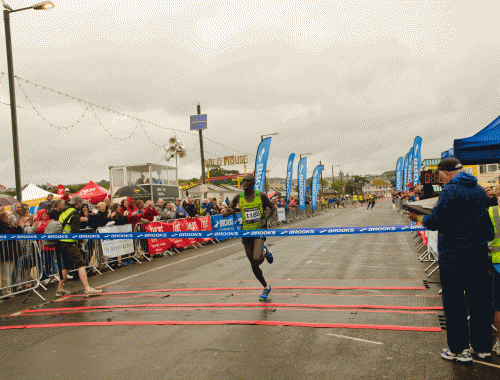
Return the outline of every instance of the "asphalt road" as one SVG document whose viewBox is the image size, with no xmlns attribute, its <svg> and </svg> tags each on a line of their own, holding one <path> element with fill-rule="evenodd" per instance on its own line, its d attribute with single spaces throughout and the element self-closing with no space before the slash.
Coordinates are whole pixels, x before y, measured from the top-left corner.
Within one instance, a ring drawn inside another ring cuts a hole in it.
<svg viewBox="0 0 500 380">
<path fill-rule="evenodd" d="M 54 303 L 54 286 L 45 293 L 46 303 L 31 295 L 24 305 L 21 297 L 0 303 L 0 314 L 13 316 L 1 318 L 3 325 L 71 323 L 70 327 L 48 327 L 0 331 L 0 366 L 2 379 L 65 378 L 92 379 L 449 379 L 491 379 L 500 377 L 500 359 L 494 355 L 493 363 L 476 363 L 471 367 L 445 362 L 438 354 L 446 344 L 445 331 L 440 331 L 439 271 L 428 280 L 409 233 L 270 238 L 267 242 L 274 255 L 274 264 L 262 264 L 264 275 L 273 289 L 268 303 L 259 303 L 260 285 L 255 281 L 239 238 L 125 268 L 90 279 L 91 285 L 103 288 L 103 297 L 83 299 L 78 281 L 67 284 L 74 296 Z M 294 228 L 399 225 L 408 223 L 404 218 L 392 210 L 390 200 L 385 200 L 368 212 L 365 208 L 333 210 L 321 215 L 291 224 Z M 169 321 L 186 324 L 168 326 Z"/>
</svg>

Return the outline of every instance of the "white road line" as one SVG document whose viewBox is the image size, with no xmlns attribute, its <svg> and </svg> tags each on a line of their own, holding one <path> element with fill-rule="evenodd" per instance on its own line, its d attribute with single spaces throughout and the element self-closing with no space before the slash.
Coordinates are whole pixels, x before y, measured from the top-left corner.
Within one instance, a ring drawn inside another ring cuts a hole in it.
<svg viewBox="0 0 500 380">
<path fill-rule="evenodd" d="M 242 244 L 240 243 L 236 243 L 234 244 L 228 245 L 205 253 L 194 256 L 189 257 L 175 262 L 171 263 L 155 268 L 127 277 L 102 285 L 98 286 L 98 288 L 101 288 L 113 285 L 142 275 L 161 269 L 189 260 L 205 255 L 224 249 L 225 249 L 232 246 Z"/>
<path fill-rule="evenodd" d="M 327 335 L 339 337 L 349 339 L 363 342 L 368 343 L 376 344 L 380 345 L 384 345 L 383 344 L 382 342 L 371 341 L 358 338 L 357 338 L 346 336 L 334 334 L 327 334 Z"/>
<path fill-rule="evenodd" d="M 493 367 L 498 368 L 500 368 L 500 365 L 495 364 L 478 360 L 473 359 L 474 364 L 475 363 L 482 364 Z"/>
</svg>

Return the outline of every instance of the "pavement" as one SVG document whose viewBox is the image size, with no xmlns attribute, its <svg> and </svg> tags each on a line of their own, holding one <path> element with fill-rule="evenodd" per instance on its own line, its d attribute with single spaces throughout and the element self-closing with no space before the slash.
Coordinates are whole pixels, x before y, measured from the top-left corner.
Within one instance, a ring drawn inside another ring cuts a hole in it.
<svg viewBox="0 0 500 380">
<path fill-rule="evenodd" d="M 0 361 L 2 379 L 31 379 L 37 377 L 93 379 L 416 379 L 480 379 L 500 377 L 500 358 L 494 354 L 492 363 L 476 362 L 470 368 L 441 359 L 439 352 L 446 344 L 439 285 L 439 270 L 428 279 L 410 233 L 380 233 L 367 235 L 350 235 L 268 238 L 267 243 L 274 256 L 274 263 L 261 265 L 265 277 L 273 289 L 267 303 L 257 301 L 262 288 L 254 278 L 240 240 L 235 239 L 132 266 L 90 278 L 91 285 L 103 289 L 103 296 L 85 300 L 80 283 L 73 280 L 65 286 L 73 294 L 60 300 L 54 298 L 55 286 L 43 292 L 46 302 L 31 294 L 23 304 L 24 296 L 0 302 L 0 326 L 16 326 L 24 328 L 1 330 Z M 364 207 L 335 210 L 287 225 L 281 228 L 386 226 L 408 224 L 407 219 L 392 210 L 390 200 L 384 200 L 368 211 Z"/>
</svg>

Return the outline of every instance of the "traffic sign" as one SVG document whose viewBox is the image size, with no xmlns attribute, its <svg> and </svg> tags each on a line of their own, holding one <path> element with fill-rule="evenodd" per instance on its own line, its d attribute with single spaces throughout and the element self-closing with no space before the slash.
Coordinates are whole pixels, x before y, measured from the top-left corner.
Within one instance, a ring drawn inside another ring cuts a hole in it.
<svg viewBox="0 0 500 380">
<path fill-rule="evenodd" d="M 190 118 L 190 130 L 196 130 L 207 129 L 207 114 L 202 114 L 200 115 L 191 115 Z"/>
</svg>

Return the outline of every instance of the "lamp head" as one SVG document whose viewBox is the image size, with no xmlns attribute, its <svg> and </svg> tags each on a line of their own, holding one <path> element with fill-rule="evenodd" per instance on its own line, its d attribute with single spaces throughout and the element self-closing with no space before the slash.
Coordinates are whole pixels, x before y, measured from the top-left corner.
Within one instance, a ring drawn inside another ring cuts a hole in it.
<svg viewBox="0 0 500 380">
<path fill-rule="evenodd" d="M 45 1 L 34 5 L 32 8 L 35 10 L 46 10 L 54 8 L 54 6 L 53 2 L 49 1 Z"/>
</svg>

